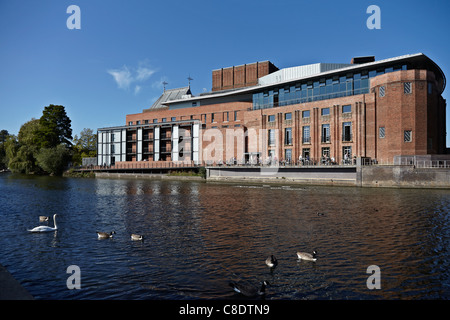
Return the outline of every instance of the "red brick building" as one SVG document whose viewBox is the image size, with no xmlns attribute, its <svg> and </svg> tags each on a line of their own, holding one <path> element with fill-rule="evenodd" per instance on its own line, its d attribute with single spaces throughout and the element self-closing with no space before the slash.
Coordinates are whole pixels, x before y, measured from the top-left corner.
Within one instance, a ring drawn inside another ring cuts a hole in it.
<svg viewBox="0 0 450 320">
<path fill-rule="evenodd" d="M 297 163 L 301 159 L 317 164 L 325 160 L 340 164 L 354 157 L 368 158 L 383 163 L 392 163 L 395 156 L 427 156 L 446 153 L 446 101 L 441 97 L 447 81 L 440 67 L 423 54 L 419 53 L 377 61 L 372 57 L 353 58 L 350 64 L 336 64 L 322 63 L 283 69 L 279 69 L 268 61 L 212 70 L 212 91 L 195 96 L 191 92 L 189 87 L 166 90 L 152 106 L 141 113 L 126 115 L 126 125 L 98 130 L 98 164 L 115 164 L 119 162 L 160 161 L 249 161 L 263 161 L 284 160 Z"/>
</svg>

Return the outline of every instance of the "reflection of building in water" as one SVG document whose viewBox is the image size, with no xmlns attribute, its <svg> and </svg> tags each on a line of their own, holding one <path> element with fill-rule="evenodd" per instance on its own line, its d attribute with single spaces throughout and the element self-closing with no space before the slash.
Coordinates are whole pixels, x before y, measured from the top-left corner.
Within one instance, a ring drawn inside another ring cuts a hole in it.
<svg viewBox="0 0 450 320">
<path fill-rule="evenodd" d="M 98 129 L 98 165 L 112 165 L 120 162 L 161 161 L 234 161 L 255 161 L 273 158 L 297 161 L 300 156 L 317 162 L 324 157 L 333 159 L 339 164 L 355 157 L 366 157 L 383 162 L 392 162 L 395 156 L 431 155 L 445 153 L 446 120 L 446 103 L 442 96 L 446 82 L 443 72 L 433 61 L 423 54 L 419 53 L 375 61 L 374 57 L 353 58 L 350 64 L 322 63 L 279 69 L 268 61 L 212 70 L 212 91 L 194 97 L 189 87 L 166 90 L 152 106 L 141 113 L 127 115 L 125 126 Z"/>
</svg>

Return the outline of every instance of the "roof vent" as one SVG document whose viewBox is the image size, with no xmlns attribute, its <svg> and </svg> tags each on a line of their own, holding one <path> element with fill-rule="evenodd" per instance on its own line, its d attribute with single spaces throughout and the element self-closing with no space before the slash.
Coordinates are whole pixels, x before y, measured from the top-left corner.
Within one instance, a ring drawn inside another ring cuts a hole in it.
<svg viewBox="0 0 450 320">
<path fill-rule="evenodd" d="M 361 64 L 373 62 L 375 61 L 375 56 L 363 56 L 361 57 L 356 57 L 352 58 L 351 63 L 352 64 Z"/>
</svg>

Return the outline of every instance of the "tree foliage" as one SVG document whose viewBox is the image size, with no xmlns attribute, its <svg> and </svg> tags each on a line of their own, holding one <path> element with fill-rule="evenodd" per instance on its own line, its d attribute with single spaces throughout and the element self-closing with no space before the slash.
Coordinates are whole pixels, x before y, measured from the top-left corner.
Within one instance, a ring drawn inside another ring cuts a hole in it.
<svg viewBox="0 0 450 320">
<path fill-rule="evenodd" d="M 11 136 L 2 143 L 5 155 L 3 160 L 13 172 L 24 173 L 28 174 L 33 173 L 47 173 L 60 175 L 67 166 L 71 159 L 72 136 L 71 121 L 67 115 L 63 106 L 55 105 L 50 105 L 44 108 L 43 113 L 40 119 L 32 119 L 21 126 L 19 133 L 17 137 Z M 5 135 L 2 130 L 0 133 L 0 140 Z"/>
<path fill-rule="evenodd" d="M 67 115 L 64 106 L 51 104 L 43 109 L 43 113 L 40 119 L 39 139 L 40 147 L 45 148 L 54 148 L 61 144 L 64 144 L 68 146 L 72 145 L 72 137 L 71 120 Z"/>
<path fill-rule="evenodd" d="M 73 156 L 72 160 L 75 165 L 81 165 L 82 161 L 82 158 L 89 157 L 96 157 L 97 153 L 97 135 L 93 131 L 93 130 L 88 128 L 84 128 L 81 132 L 79 138 L 76 134 L 73 140 L 74 141 L 73 150 Z"/>
<path fill-rule="evenodd" d="M 61 175 L 67 166 L 67 164 L 71 158 L 71 152 L 64 144 L 60 144 L 53 148 L 41 148 L 37 154 L 36 157 L 38 165 L 46 172 L 55 175 Z"/>
</svg>

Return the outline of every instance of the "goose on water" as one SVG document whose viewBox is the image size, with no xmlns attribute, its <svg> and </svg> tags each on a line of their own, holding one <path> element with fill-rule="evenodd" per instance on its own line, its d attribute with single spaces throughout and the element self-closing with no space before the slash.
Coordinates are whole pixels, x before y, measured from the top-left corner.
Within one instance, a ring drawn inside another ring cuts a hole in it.
<svg viewBox="0 0 450 320">
<path fill-rule="evenodd" d="M 269 266 L 271 268 L 275 268 L 277 266 L 278 262 L 276 258 L 272 255 L 271 256 L 267 258 L 265 262 L 267 266 Z"/>
<path fill-rule="evenodd" d="M 53 216 L 54 226 L 53 228 L 48 226 L 40 226 L 27 230 L 30 232 L 47 232 L 56 231 L 57 229 L 56 218 L 57 214 L 54 214 Z"/>
<path fill-rule="evenodd" d="M 235 291 L 247 297 L 252 297 L 261 296 L 265 295 L 265 290 L 267 285 L 271 284 L 267 281 L 263 281 L 260 287 L 255 286 L 245 282 L 240 281 L 238 282 L 230 282 L 229 284 L 233 289 Z"/>
<path fill-rule="evenodd" d="M 115 231 L 113 231 L 109 233 L 103 232 L 98 232 L 97 230 L 98 239 L 103 239 L 112 238 L 113 234 L 115 234 Z"/>
<path fill-rule="evenodd" d="M 133 240 L 138 241 L 143 240 L 143 236 L 141 235 L 135 234 L 131 234 L 131 240 Z"/>
<path fill-rule="evenodd" d="M 312 254 L 305 252 L 297 252 L 297 255 L 300 260 L 315 261 L 318 259 L 316 258 L 317 252 L 315 250 L 312 253 Z"/>
</svg>

